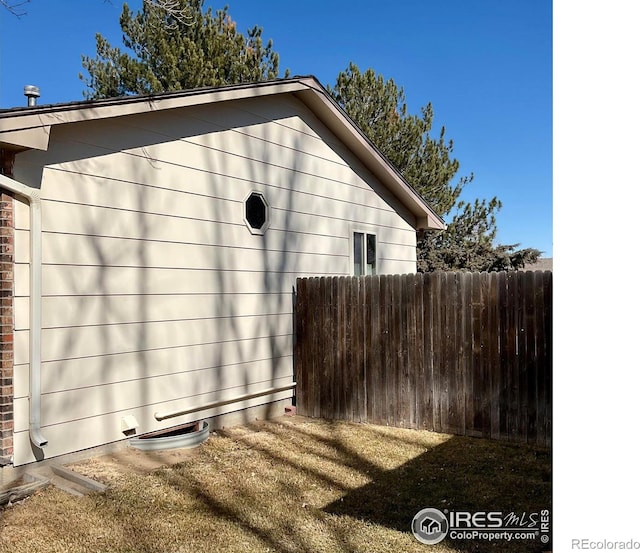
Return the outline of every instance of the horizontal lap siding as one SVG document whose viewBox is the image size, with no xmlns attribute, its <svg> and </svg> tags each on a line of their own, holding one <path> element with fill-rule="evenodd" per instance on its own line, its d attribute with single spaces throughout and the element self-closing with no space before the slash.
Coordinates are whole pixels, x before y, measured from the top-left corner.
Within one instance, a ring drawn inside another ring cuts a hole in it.
<svg viewBox="0 0 640 553">
<path fill-rule="evenodd" d="M 303 108 L 304 119 L 293 113 L 302 106 L 277 102 L 241 103 L 226 108 L 184 110 L 173 115 L 131 117 L 118 124 L 108 121 L 54 129 L 50 152 L 23 154 L 19 178 L 36 180 L 40 162 L 47 166 L 42 174 L 43 220 L 43 322 L 42 415 L 43 431 L 50 443 L 45 453 L 49 456 L 121 439 L 120 418 L 130 413 L 139 418 L 142 432 L 291 396 L 288 392 L 158 423 L 153 412 L 185 408 L 289 383 L 293 378 L 292 293 L 297 276 L 349 274 L 352 227 L 360 223 L 376 229 L 379 239 L 379 270 L 406 271 L 415 270 L 415 233 L 408 217 L 324 127 Z M 31 449 L 19 446 L 28 442 L 29 214 L 25 205 L 16 206 L 16 465 L 32 460 Z M 269 204 L 270 225 L 264 236 L 252 235 L 243 222 L 244 200 L 252 190 L 263 193 Z"/>
<path fill-rule="evenodd" d="M 312 268 L 279 272 L 242 271 L 205 269 L 199 270 L 168 268 L 80 266 L 70 266 L 50 265 L 43 268 L 43 294 L 48 295 L 106 295 L 121 294 L 156 295 L 187 294 L 242 293 L 291 292 L 292 288 L 289 278 L 298 274 L 309 275 L 318 274 Z M 16 265 L 16 281 L 20 278 L 21 282 L 16 282 L 16 295 L 23 296 L 28 295 L 28 283 L 23 280 L 29 274 L 28 266 Z"/>
<path fill-rule="evenodd" d="M 249 391 L 245 385 L 240 385 L 236 382 L 238 373 L 249 383 L 254 386 L 253 391 L 283 384 L 291 381 L 291 375 L 288 359 L 275 359 L 266 361 L 246 362 L 236 367 L 233 373 L 219 369 L 192 371 L 187 375 L 180 373 L 169 373 L 155 377 L 146 383 L 154 392 L 147 394 L 140 391 L 140 380 L 129 380 L 116 383 L 57 392 L 43 393 L 42 398 L 42 412 L 47 421 L 47 425 L 63 424 L 68 421 L 91 418 L 107 413 L 129 411 L 143 405 L 156 405 L 157 410 L 166 411 L 166 402 L 192 398 L 199 404 L 241 395 Z M 28 417 L 17 417 L 16 432 L 28 430 Z M 28 403 L 26 399 L 16 401 L 16 410 L 20 412 L 20 405 L 28 410 Z"/>
<path fill-rule="evenodd" d="M 49 441 L 46 452 L 49 456 L 64 454 L 70 447 L 74 452 L 122 439 L 120 428 L 120 420 L 125 415 L 133 415 L 139 421 L 151 420 L 157 411 L 186 409 L 193 406 L 193 399 L 206 403 L 223 399 L 222 392 L 215 392 L 195 398 L 178 399 L 170 402 L 154 403 L 147 404 L 140 402 L 137 408 L 119 412 L 107 412 L 87 419 L 83 418 L 71 420 L 61 424 L 50 424 L 43 428 Z M 233 404 L 232 410 L 227 406 L 215 408 L 205 412 L 203 416 L 211 417 L 246 408 L 261 405 L 267 402 L 285 400 L 291 396 L 290 392 L 279 392 L 268 396 L 260 397 Z M 14 434 L 14 450 L 19 457 L 14 457 L 14 463 L 22 464 L 36 460 L 24 454 L 32 448 L 27 430 Z M 26 400 L 16 401 L 16 420 L 28 417 Z M 193 421 L 195 416 L 191 414 L 171 419 L 170 425 L 176 425 Z M 249 393 L 263 388 L 264 384 L 246 386 Z M 284 385 L 290 380 L 290 376 L 280 382 Z M 65 444 L 64 450 L 60 444 Z M 116 425 L 117 431 L 113 432 Z"/>
<path fill-rule="evenodd" d="M 212 309 L 215 309 L 215 318 L 242 317 L 261 315 L 291 314 L 291 292 L 281 293 L 256 294 L 192 294 L 157 296 L 151 295 L 143 297 L 137 295 L 57 296 L 50 296 L 43 298 L 43 329 L 64 328 L 78 326 L 112 325 L 141 322 L 143 312 L 145 322 L 212 319 Z M 18 331 L 27 330 L 29 326 L 28 297 L 15 298 L 16 315 L 14 328 Z"/>
<path fill-rule="evenodd" d="M 42 355 L 43 361 L 50 361 L 113 354 L 122 351 L 140 351 L 165 347 L 175 347 L 212 341 L 232 343 L 237 340 L 248 340 L 268 336 L 282 336 L 291 332 L 292 323 L 290 314 L 283 315 L 270 315 L 154 322 L 132 323 L 104 326 L 79 326 L 66 328 L 46 329 L 42 331 L 43 348 Z M 15 364 L 28 363 L 29 332 L 24 330 L 15 332 Z"/>
<path fill-rule="evenodd" d="M 128 352 L 122 351 L 113 354 L 45 362 L 42 377 L 42 389 L 44 394 L 59 392 L 70 389 L 78 389 L 117 383 L 139 378 L 149 379 L 173 373 L 187 375 L 192 372 L 214 369 L 218 371 L 234 371 L 239 364 L 270 360 L 277 357 L 285 359 L 291 355 L 292 338 L 290 334 L 234 341 L 234 347 L 230 348 L 228 342 L 214 341 L 216 337 L 210 337 L 209 341 L 180 346 L 140 349 Z M 15 387 L 15 398 L 24 398 L 28 397 L 28 383 L 22 379 L 20 385 Z M 16 365 L 16 372 L 28 372 L 28 365 Z"/>
<path fill-rule="evenodd" d="M 244 201 L 248 191 L 255 190 L 266 195 L 273 210 L 273 228 L 290 230 L 288 224 L 292 215 L 304 215 L 306 219 L 294 221 L 298 224 L 308 220 L 312 229 L 316 227 L 316 220 L 327 218 L 337 222 L 349 222 L 373 223 L 392 228 L 398 228 L 398 218 L 395 212 L 387 206 L 376 204 L 369 191 L 356 187 L 346 188 L 344 180 L 329 181 L 320 177 L 273 168 L 266 172 L 256 170 L 257 175 L 275 182 L 277 186 L 269 186 L 250 180 L 237 182 L 231 176 L 200 173 L 177 176 L 168 179 L 175 186 L 185 186 L 186 190 L 169 190 L 165 188 L 99 176 L 92 177 L 96 185 L 88 188 L 79 162 L 73 162 L 74 170 L 62 169 L 46 173 L 51 184 L 43 190 L 44 199 L 63 203 L 105 207 L 137 213 L 169 214 L 173 217 L 205 222 L 212 221 L 234 225 L 238 224 L 238 214 L 242 214 Z M 129 158 L 122 160 L 122 155 L 112 154 L 99 161 L 93 169 L 97 174 L 124 163 L 147 163 L 141 158 Z M 61 205 L 45 206 L 43 215 L 45 223 L 48 216 L 58 217 Z M 175 149 L 166 146 L 146 149 L 158 156 L 173 154 Z M 350 192 L 351 200 L 340 200 L 332 197 L 335 189 Z M 298 181 L 310 181 L 309 192 L 298 190 Z M 208 194 L 199 193 L 198 183 L 210 189 Z M 165 165 L 161 164 L 158 169 L 165 173 Z M 411 228 L 405 224 L 405 232 L 412 232 Z M 224 197 L 224 190 L 229 190 L 228 196 Z M 299 232 L 307 229 L 293 227 Z"/>
</svg>

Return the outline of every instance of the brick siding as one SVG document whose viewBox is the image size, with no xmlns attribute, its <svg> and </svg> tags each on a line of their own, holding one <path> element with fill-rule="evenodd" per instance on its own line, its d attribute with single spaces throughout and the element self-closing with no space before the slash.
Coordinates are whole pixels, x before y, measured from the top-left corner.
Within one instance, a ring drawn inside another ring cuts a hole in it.
<svg viewBox="0 0 640 553">
<path fill-rule="evenodd" d="M 14 359 L 13 336 L 14 324 L 13 301 L 14 231 L 13 216 L 13 196 L 3 191 L 0 197 L 0 458 L 10 458 L 13 454 L 13 433 L 14 429 L 13 410 L 13 367 Z"/>
</svg>

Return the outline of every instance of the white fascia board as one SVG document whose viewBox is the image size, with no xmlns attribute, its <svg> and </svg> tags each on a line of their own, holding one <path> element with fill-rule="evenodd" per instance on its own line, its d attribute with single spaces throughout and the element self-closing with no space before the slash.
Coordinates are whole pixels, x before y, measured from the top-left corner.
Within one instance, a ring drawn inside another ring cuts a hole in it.
<svg viewBox="0 0 640 553">
<path fill-rule="evenodd" d="M 144 96 L 129 96 L 99 100 L 46 105 L 0 111 L 0 137 L 11 131 L 22 131 L 39 127 L 117 117 L 128 115 L 153 112 L 170 109 L 215 103 L 219 102 L 294 92 L 304 87 L 296 80 L 294 81 L 273 81 L 232 86 L 220 88 L 206 88 L 173 92 Z"/>
</svg>

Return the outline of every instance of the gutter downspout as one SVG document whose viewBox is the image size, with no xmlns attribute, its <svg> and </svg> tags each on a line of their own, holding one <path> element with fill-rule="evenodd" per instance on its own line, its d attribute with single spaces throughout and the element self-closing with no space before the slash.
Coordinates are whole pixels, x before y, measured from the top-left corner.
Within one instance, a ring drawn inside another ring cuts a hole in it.
<svg viewBox="0 0 640 553">
<path fill-rule="evenodd" d="M 26 200 L 30 208 L 30 334 L 29 417 L 30 421 L 29 426 L 30 441 L 37 447 L 42 448 L 47 445 L 48 441 L 42 434 L 41 429 L 41 345 L 42 323 L 42 250 L 41 232 L 42 228 L 40 191 L 0 174 L 0 187 L 4 188 Z"/>
</svg>

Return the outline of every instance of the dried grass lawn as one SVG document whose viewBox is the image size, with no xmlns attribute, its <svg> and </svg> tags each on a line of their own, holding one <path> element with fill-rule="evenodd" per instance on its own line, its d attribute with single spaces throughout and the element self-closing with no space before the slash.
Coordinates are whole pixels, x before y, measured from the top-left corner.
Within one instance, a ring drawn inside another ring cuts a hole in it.
<svg viewBox="0 0 640 553">
<path fill-rule="evenodd" d="M 545 449 L 389 427 L 287 417 L 218 432 L 200 446 L 155 469 L 115 456 L 95 458 L 71 467 L 78 472 L 110 485 L 107 493 L 75 497 L 51 486 L 0 513 L 0 552 L 122 552 L 189 553 L 221 551 L 238 552 L 457 552 L 461 551 L 538 552 L 549 548 L 533 541 L 517 543 L 446 540 L 435 546 L 422 545 L 411 535 L 410 522 L 422 507 L 478 511 L 532 512 L 551 508 L 550 452 Z"/>
</svg>

